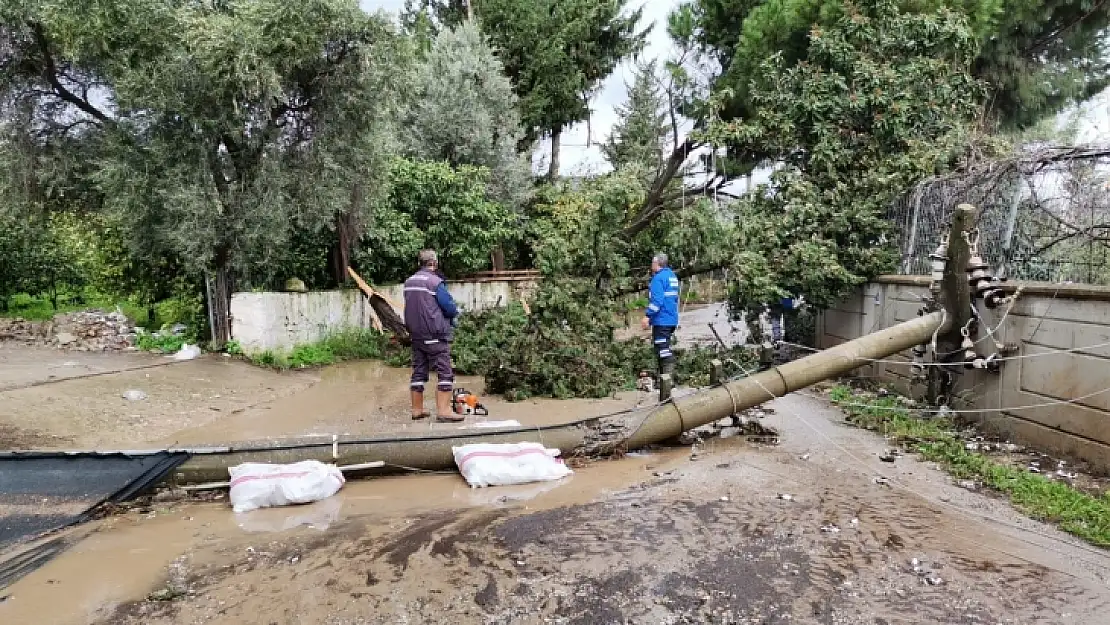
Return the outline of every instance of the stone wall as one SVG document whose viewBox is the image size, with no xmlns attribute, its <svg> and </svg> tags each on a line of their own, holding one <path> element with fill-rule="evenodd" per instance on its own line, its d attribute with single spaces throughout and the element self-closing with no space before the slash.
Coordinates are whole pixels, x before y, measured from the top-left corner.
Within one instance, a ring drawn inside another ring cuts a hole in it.
<svg viewBox="0 0 1110 625">
<path fill-rule="evenodd" d="M 1095 471 L 1110 472 L 1110 389 L 1110 344 L 1110 317 L 1110 288 L 1063 284 L 1023 283 L 1023 293 L 995 335 L 1001 342 L 1020 345 L 1017 359 L 1005 361 L 999 374 L 965 370 L 958 384 L 959 408 L 985 411 L 966 415 L 992 431 L 1038 448 L 1087 461 Z M 826 348 L 915 317 L 927 290 L 928 278 L 920 276 L 884 276 L 864 286 L 858 293 L 824 312 L 817 323 L 818 347 Z M 922 396 L 924 385 L 912 383 L 909 368 L 910 354 L 906 352 L 887 359 L 901 364 L 886 362 L 865 367 L 861 374 L 884 379 L 911 395 Z M 999 324 L 1004 309 L 984 313 L 991 328 Z M 977 344 L 981 351 L 993 346 L 989 338 Z"/>
<path fill-rule="evenodd" d="M 299 344 L 317 342 L 329 334 L 350 329 L 372 327 L 370 306 L 358 290 L 340 290 L 302 293 L 268 292 L 246 292 L 233 294 L 231 303 L 232 337 L 248 355 L 269 351 L 287 351 Z M 486 310 L 528 297 L 537 285 L 532 280 L 479 280 L 478 281 L 449 283 L 449 289 L 463 312 L 473 312 Z M 377 289 L 403 314 L 403 285 L 389 285 Z"/>
</svg>

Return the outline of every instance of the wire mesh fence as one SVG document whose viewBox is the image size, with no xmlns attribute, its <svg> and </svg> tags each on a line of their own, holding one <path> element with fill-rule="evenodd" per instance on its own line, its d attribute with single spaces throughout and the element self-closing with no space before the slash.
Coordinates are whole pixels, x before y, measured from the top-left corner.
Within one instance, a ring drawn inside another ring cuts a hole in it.
<svg viewBox="0 0 1110 625">
<path fill-rule="evenodd" d="M 1110 150 L 1046 148 L 1006 162 L 997 162 L 964 173 L 925 180 L 893 204 L 888 216 L 894 225 L 901 256 L 899 270 L 901 274 L 928 274 L 930 253 L 935 250 L 948 227 L 950 217 L 957 206 L 966 203 L 978 207 L 979 250 L 997 275 L 1015 279 L 1110 285 Z"/>
</svg>

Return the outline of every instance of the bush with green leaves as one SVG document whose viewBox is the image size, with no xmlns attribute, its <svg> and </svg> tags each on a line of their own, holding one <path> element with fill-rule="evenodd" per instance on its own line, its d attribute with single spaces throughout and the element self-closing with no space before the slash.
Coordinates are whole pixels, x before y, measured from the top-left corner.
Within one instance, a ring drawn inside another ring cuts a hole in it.
<svg viewBox="0 0 1110 625">
<path fill-rule="evenodd" d="M 438 250 L 442 268 L 451 275 L 463 275 L 489 267 L 490 251 L 500 243 L 513 238 L 513 214 L 507 207 L 486 198 L 490 172 L 487 168 L 464 165 L 453 167 L 447 162 L 395 159 L 390 166 L 390 194 L 385 205 L 375 209 L 362 237 L 361 247 L 354 257 L 356 267 L 383 282 L 400 282 L 414 271 L 417 253 L 425 247 Z"/>
</svg>

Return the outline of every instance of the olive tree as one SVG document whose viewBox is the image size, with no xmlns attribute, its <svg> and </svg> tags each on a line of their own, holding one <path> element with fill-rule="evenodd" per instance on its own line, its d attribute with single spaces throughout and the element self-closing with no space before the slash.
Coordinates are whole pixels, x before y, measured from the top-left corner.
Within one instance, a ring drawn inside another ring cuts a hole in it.
<svg viewBox="0 0 1110 625">
<path fill-rule="evenodd" d="M 388 151 L 397 82 L 403 79 L 407 47 L 386 15 L 366 15 L 355 0 L 165 2 L 161 0 L 105 0 L 93 3 L 76 0 L 16 1 L 0 7 L 0 102 L 5 110 L 29 111 L 32 119 L 23 126 L 39 142 L 73 133 L 97 133 L 103 137 L 93 181 L 104 195 L 106 209 L 128 217 L 132 239 L 151 238 L 184 260 L 186 270 L 212 276 L 213 338 L 220 343 L 228 337 L 227 311 L 235 278 L 258 270 L 284 245 L 292 222 L 317 227 L 336 223 L 338 217 L 366 212 L 384 195 L 383 151 Z"/>
</svg>

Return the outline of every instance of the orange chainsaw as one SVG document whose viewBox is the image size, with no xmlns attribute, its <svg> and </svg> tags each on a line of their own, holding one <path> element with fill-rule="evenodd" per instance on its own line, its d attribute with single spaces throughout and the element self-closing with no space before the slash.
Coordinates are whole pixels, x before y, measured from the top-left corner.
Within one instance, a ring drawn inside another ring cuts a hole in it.
<svg viewBox="0 0 1110 625">
<path fill-rule="evenodd" d="M 464 389 L 459 388 L 454 390 L 452 400 L 453 409 L 456 414 L 463 415 L 474 415 L 483 416 L 488 415 L 488 411 L 480 402 L 477 396 Z"/>
</svg>

